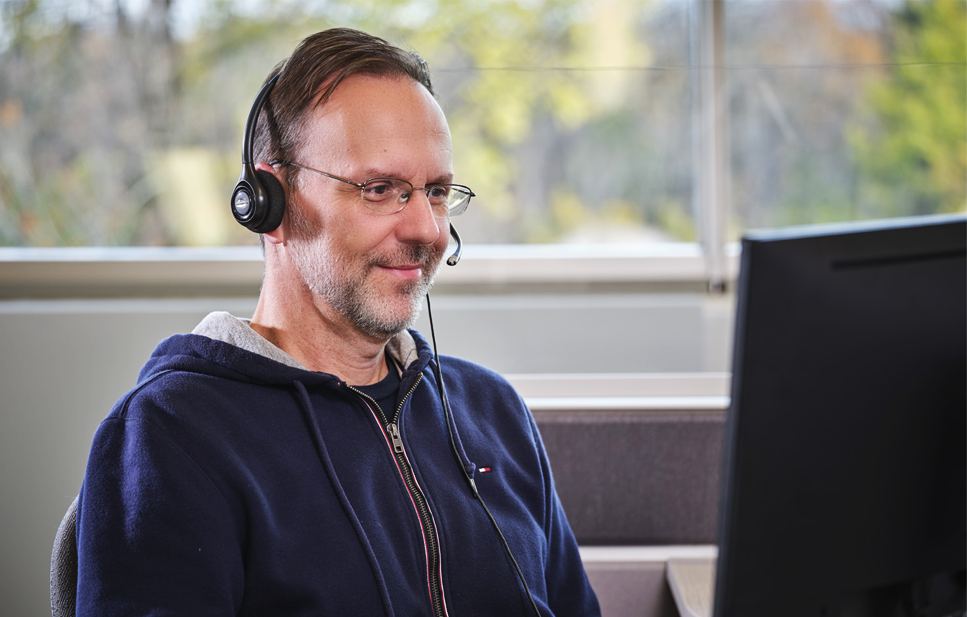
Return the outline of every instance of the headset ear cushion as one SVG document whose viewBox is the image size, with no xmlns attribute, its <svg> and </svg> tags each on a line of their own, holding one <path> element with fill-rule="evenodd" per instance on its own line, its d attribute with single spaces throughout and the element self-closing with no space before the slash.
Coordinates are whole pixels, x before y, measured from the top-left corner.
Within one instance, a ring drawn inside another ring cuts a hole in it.
<svg viewBox="0 0 967 617">
<path fill-rule="evenodd" d="M 257 170 L 256 174 L 267 199 L 267 211 L 264 219 L 260 224 L 251 228 L 254 232 L 263 233 L 274 231 L 281 223 L 285 212 L 285 191 L 280 181 L 270 172 L 263 170 Z"/>
</svg>

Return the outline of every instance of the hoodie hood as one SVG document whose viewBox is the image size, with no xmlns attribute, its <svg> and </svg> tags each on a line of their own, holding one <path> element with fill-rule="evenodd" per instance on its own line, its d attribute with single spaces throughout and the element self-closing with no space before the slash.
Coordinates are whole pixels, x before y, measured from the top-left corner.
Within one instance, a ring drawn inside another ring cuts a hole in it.
<svg viewBox="0 0 967 617">
<path fill-rule="evenodd" d="M 138 382 L 147 381 L 162 372 L 174 370 L 206 374 L 251 383 L 270 385 L 288 385 L 297 381 L 305 384 L 328 383 L 334 386 L 344 383 L 336 375 L 311 371 L 281 349 L 269 342 L 250 327 L 250 320 L 238 318 L 226 312 L 214 312 L 205 317 L 191 333 L 171 336 L 160 343 L 142 369 Z M 424 370 L 430 363 L 433 353 L 425 339 L 416 330 L 406 330 L 389 341 L 386 350 L 401 368 L 401 375 L 405 383 Z"/>
</svg>

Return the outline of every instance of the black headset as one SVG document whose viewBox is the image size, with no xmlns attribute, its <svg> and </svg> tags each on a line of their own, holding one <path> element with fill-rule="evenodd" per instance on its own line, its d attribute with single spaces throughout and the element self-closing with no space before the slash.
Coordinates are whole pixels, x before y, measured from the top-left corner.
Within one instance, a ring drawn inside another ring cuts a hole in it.
<svg viewBox="0 0 967 617">
<path fill-rule="evenodd" d="M 285 211 L 285 192 L 279 180 L 272 174 L 263 170 L 256 170 L 253 161 L 253 154 L 256 128 L 261 111 L 281 73 L 281 70 L 264 84 L 256 96 L 246 121 L 243 139 L 242 156 L 242 171 L 232 194 L 231 203 L 232 212 L 236 220 L 245 227 L 256 233 L 264 233 L 273 231 L 281 224 Z M 449 232 L 456 243 L 455 251 L 445 262 L 450 266 L 455 266 L 460 260 L 462 253 L 462 240 L 451 222 Z"/>
<path fill-rule="evenodd" d="M 253 152 L 256 128 L 260 113 L 280 73 L 276 73 L 260 90 L 256 97 L 248 116 L 245 126 L 242 153 L 242 171 L 232 195 L 231 202 L 232 212 L 236 220 L 245 227 L 257 233 L 271 232 L 280 225 L 285 211 L 285 192 L 279 180 L 272 174 L 263 170 L 256 170 L 253 163 Z"/>
</svg>

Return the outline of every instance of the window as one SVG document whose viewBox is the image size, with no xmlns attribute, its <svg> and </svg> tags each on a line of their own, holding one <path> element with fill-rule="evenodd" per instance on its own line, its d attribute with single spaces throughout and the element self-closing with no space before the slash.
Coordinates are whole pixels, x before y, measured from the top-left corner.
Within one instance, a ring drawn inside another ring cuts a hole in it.
<svg viewBox="0 0 967 617">
<path fill-rule="evenodd" d="M 454 133 L 456 174 L 480 195 L 461 225 L 467 243 L 633 243 L 706 241 L 715 244 L 737 239 L 744 228 L 964 209 L 965 171 L 965 4 L 957 0 L 504 0 L 278 1 L 271 3 L 40 0 L 5 2 L 0 13 L 0 245 L 250 245 L 252 237 L 232 222 L 226 203 L 237 173 L 243 118 L 263 76 L 307 33 L 336 24 L 362 28 L 420 52 L 428 59 Z M 709 114 L 709 95 L 725 100 Z M 724 178 L 708 178 L 717 164 Z M 711 137 L 722 130 L 720 147 Z"/>
<path fill-rule="evenodd" d="M 736 239 L 743 228 L 917 215 L 964 210 L 967 185 L 967 4 L 959 0 L 853 1 L 728 2 L 726 6 L 726 56 L 729 67 L 730 153 L 732 214 L 728 239 Z"/>
</svg>

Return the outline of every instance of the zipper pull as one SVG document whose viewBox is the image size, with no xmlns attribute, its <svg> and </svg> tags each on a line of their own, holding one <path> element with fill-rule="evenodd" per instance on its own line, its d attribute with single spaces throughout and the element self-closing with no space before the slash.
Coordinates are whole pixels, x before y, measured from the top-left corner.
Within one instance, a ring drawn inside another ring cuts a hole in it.
<svg viewBox="0 0 967 617">
<path fill-rule="evenodd" d="M 398 454 L 403 453 L 403 445 L 397 425 L 394 423 L 389 423 L 386 428 L 391 439 L 394 451 Z"/>
</svg>

